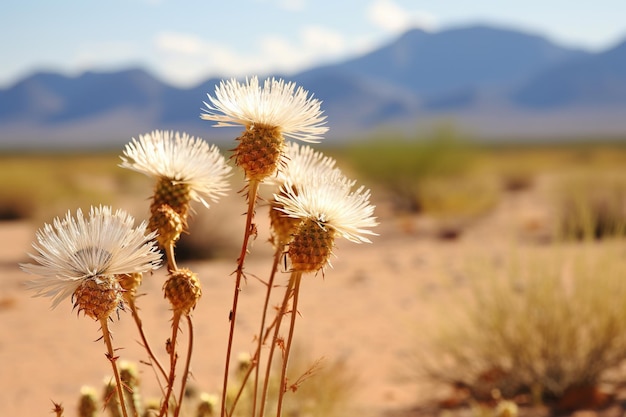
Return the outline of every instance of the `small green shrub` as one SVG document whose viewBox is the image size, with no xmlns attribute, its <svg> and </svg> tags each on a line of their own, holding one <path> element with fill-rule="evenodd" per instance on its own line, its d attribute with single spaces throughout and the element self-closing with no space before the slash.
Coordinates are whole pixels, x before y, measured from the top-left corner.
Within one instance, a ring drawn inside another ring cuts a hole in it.
<svg viewBox="0 0 626 417">
<path fill-rule="evenodd" d="M 468 171 L 471 165 L 473 152 L 470 143 L 453 130 L 448 128 L 441 128 L 428 137 L 420 137 L 406 138 L 396 135 L 377 137 L 368 141 L 363 141 L 351 146 L 346 152 L 345 158 L 358 174 L 379 185 L 390 193 L 395 207 L 398 211 L 413 212 L 421 212 L 424 203 L 421 198 L 420 192 L 423 181 L 429 178 L 460 176 Z"/>
<path fill-rule="evenodd" d="M 605 242 L 601 244 L 572 247 L 560 251 L 555 248 L 534 249 L 523 256 L 514 257 L 504 264 L 494 263 L 470 270 L 469 292 L 459 290 L 451 300 L 453 305 L 445 305 L 441 322 L 432 335 L 426 355 L 419 356 L 419 369 L 433 380 L 468 387 L 474 397 L 485 399 L 497 391 L 507 398 L 530 393 L 545 400 L 558 399 L 570 388 L 598 386 L 607 372 L 617 367 L 626 357 L 626 282 L 623 275 L 625 265 L 616 242 Z"/>
<path fill-rule="evenodd" d="M 423 205 L 423 213 L 435 220 L 437 236 L 443 238 L 456 238 L 462 233 L 466 226 L 487 213 L 495 206 L 498 200 L 498 192 L 497 185 L 488 179 L 475 177 L 463 178 L 452 177 L 448 178 L 439 178 L 425 179 L 419 191 L 419 198 Z"/>
</svg>

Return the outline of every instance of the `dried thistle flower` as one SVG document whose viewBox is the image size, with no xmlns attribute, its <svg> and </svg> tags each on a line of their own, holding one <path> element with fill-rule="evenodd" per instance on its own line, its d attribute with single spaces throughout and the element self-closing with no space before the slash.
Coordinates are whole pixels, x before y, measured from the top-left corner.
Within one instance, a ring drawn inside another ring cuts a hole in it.
<svg viewBox="0 0 626 417">
<path fill-rule="evenodd" d="M 202 293 L 200 282 L 196 274 L 188 269 L 184 268 L 174 271 L 170 271 L 169 277 L 165 283 L 163 288 L 165 296 L 170 302 L 174 311 L 187 315 L 195 308 L 196 304 Z"/>
<path fill-rule="evenodd" d="M 234 78 L 216 87 L 215 97 L 209 96 L 210 103 L 204 102 L 207 108 L 200 118 L 216 122 L 216 127 L 243 125 L 246 129 L 238 139 L 239 143 L 234 154 L 236 164 L 242 168 L 249 180 L 261 181 L 275 173 L 280 164 L 285 137 L 311 142 L 318 142 L 328 129 L 324 125 L 325 119 L 320 108 L 321 102 L 311 96 L 301 87 L 296 88 L 294 83 L 287 83 L 281 79 L 267 78 L 261 86 L 256 76 L 239 84 Z"/>
<path fill-rule="evenodd" d="M 326 176 L 334 174 L 341 175 L 339 169 L 335 167 L 336 161 L 320 152 L 314 150 L 310 146 L 306 145 L 300 146 L 298 143 L 288 142 L 285 151 L 286 165 L 280 170 L 274 182 L 280 187 L 278 193 L 284 193 L 281 186 L 288 182 L 293 187 L 299 184 L 305 184 L 313 178 Z M 296 228 L 302 219 L 288 216 L 282 211 L 283 205 L 275 199 L 271 199 L 270 222 L 273 234 L 274 242 L 278 246 L 287 244 L 292 238 Z"/>
<path fill-rule="evenodd" d="M 120 363 L 119 371 L 122 384 L 127 388 L 124 390 L 125 400 L 133 415 L 140 415 L 142 406 L 141 401 L 141 397 L 139 388 L 140 386 L 140 381 L 139 374 L 136 364 L 124 361 Z"/>
<path fill-rule="evenodd" d="M 377 235 L 369 229 L 378 224 L 373 214 L 374 208 L 370 203 L 370 191 L 360 187 L 352 192 L 354 181 L 349 180 L 336 169 L 325 175 L 311 178 L 300 184 L 293 184 L 289 181 L 284 183 L 279 194 L 274 195 L 275 200 L 284 206 L 278 209 L 291 217 L 302 220 L 289 244 L 288 254 L 291 260 L 293 271 L 314 272 L 324 267 L 329 261 L 336 237 L 343 237 L 355 243 L 371 242 L 365 235 Z"/>
<path fill-rule="evenodd" d="M 141 284 L 143 277 L 143 273 L 132 273 L 128 274 L 118 275 L 118 280 L 123 290 L 123 297 L 125 301 L 129 304 L 133 302 L 136 297 L 137 289 Z"/>
<path fill-rule="evenodd" d="M 79 417 L 94 417 L 97 415 L 98 405 L 96 390 L 92 387 L 87 386 L 83 386 L 80 391 L 80 395 L 78 407 L 78 413 Z"/>
<path fill-rule="evenodd" d="M 210 417 L 216 415 L 219 400 L 218 396 L 206 393 L 202 393 L 200 396 L 196 412 L 196 417 Z"/>
<path fill-rule="evenodd" d="M 37 253 L 28 255 L 37 262 L 19 265 L 25 272 L 41 276 L 40 279 L 27 282 L 29 288 L 36 291 L 35 296 L 47 296 L 53 298 L 52 308 L 56 307 L 63 299 L 73 295 L 78 309 L 93 318 L 100 319 L 115 311 L 122 303 L 122 289 L 117 279 L 120 275 L 146 271 L 158 268 L 160 261 L 160 254 L 153 240 L 155 233 L 145 234 L 145 221 L 138 228 L 133 228 L 134 218 L 121 209 L 113 213 L 110 207 L 101 206 L 96 208 L 92 207 L 88 219 L 78 209 L 75 218 L 68 212 L 63 220 L 55 218 L 52 225 L 46 224 L 36 234 L 37 242 L 32 244 Z"/>
<path fill-rule="evenodd" d="M 227 179 L 232 169 L 215 145 L 209 145 L 200 138 L 195 138 L 185 133 L 162 131 L 154 131 L 148 134 L 140 135 L 138 140 L 134 138 L 127 144 L 123 153 L 121 167 L 134 170 L 156 178 L 157 182 L 151 207 L 150 230 L 159 230 L 159 243 L 163 247 L 179 238 L 180 234 L 186 227 L 190 201 L 198 201 L 208 208 L 208 200 L 215 202 L 230 188 Z"/>
</svg>

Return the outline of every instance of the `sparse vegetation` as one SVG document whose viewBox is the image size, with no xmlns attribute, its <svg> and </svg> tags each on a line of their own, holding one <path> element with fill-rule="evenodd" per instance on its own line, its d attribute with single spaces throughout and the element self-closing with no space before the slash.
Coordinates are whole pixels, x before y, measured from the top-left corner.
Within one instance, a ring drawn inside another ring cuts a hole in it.
<svg viewBox="0 0 626 417">
<path fill-rule="evenodd" d="M 580 246 L 539 248 L 512 254 L 503 264 L 499 262 L 468 265 L 469 291 L 458 290 L 453 298 L 455 307 L 445 306 L 446 317 L 455 316 L 438 327 L 432 340 L 434 356 L 421 358 L 422 370 L 432 379 L 464 387 L 470 392 L 472 398 L 483 401 L 490 401 L 495 393 L 506 398 L 519 398 L 523 395 L 553 404 L 562 405 L 572 391 L 581 388 L 598 389 L 609 371 L 614 370 L 626 357 L 626 283 L 623 279 L 624 261 L 619 250 L 620 242 L 606 242 L 600 244 Z"/>
<path fill-rule="evenodd" d="M 475 415 L 498 415 L 493 406 L 494 397 L 561 405 L 576 409 L 586 394 L 576 390 L 596 390 L 626 357 L 626 285 L 624 281 L 623 239 L 626 229 L 626 178 L 621 171 L 626 161 L 626 152 L 622 145 L 480 146 L 466 142 L 452 131 L 443 130 L 428 138 L 381 138 L 333 150 L 339 162 L 379 185 L 377 196 L 388 195 L 397 213 L 419 214 L 436 220 L 438 237 L 456 237 L 505 198 L 536 197 L 537 188 L 547 184 L 545 199 L 557 237 L 544 241 L 545 246 L 531 245 L 502 253 L 497 261 L 481 263 L 473 259 L 462 268 L 467 280 L 459 280 L 451 290 L 453 304 L 445 304 L 440 327 L 431 341 L 435 355 L 421 360 L 420 367 L 431 380 L 448 383 L 469 392 L 474 399 L 492 401 L 484 410 L 473 403 L 465 403 Z M 0 219 L 31 219 L 49 221 L 54 215 L 61 215 L 70 207 L 87 207 L 91 204 L 123 202 L 145 208 L 152 186 L 148 178 L 118 168 L 118 154 L 68 155 L 3 155 L 0 162 Z M 335 415 L 356 383 L 339 362 L 319 369 L 294 395 L 285 397 L 285 415 Z M 238 248 L 237 221 L 221 222 L 232 206 L 211 206 L 212 217 L 192 214 L 188 225 L 203 232 L 182 237 L 176 248 L 180 260 L 235 257 Z M 297 354 L 291 358 L 294 375 L 303 375 L 311 364 Z M 399 275 L 413 272 L 397 269 Z M 239 411 L 247 410 L 243 401 Z M 501 190 L 518 192 L 506 195 Z"/>
<path fill-rule="evenodd" d="M 362 142 L 345 150 L 343 155 L 358 174 L 377 184 L 389 194 L 397 211 L 404 212 L 421 212 L 427 203 L 423 200 L 422 186 L 425 181 L 435 178 L 460 176 L 467 173 L 471 167 L 473 152 L 471 144 L 451 128 L 441 128 L 429 136 L 408 138 L 399 136 L 382 136 Z"/>
<path fill-rule="evenodd" d="M 557 234 L 564 239 L 576 239 L 583 240 L 608 238 L 623 235 L 626 231 L 626 176 L 620 172 L 586 172 L 567 176 L 559 181 L 554 191 L 555 207 L 557 214 Z"/>
</svg>

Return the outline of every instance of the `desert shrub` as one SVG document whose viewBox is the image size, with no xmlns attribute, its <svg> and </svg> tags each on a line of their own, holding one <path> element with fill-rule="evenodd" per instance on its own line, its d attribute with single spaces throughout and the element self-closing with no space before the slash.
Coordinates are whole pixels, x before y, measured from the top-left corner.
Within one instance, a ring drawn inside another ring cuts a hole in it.
<svg viewBox="0 0 626 417">
<path fill-rule="evenodd" d="M 602 173 L 586 173 L 569 175 L 561 179 L 555 187 L 554 196 L 557 219 L 557 234 L 566 239 L 600 239 L 606 237 L 623 235 L 626 231 L 626 176 L 600 172 Z"/>
<path fill-rule="evenodd" d="M 419 369 L 433 380 L 467 387 L 475 398 L 486 399 L 497 391 L 507 398 L 529 392 L 545 400 L 558 399 L 570 388 L 598 386 L 607 372 L 618 366 L 626 357 L 626 283 L 623 278 L 624 264 L 616 242 L 604 242 L 594 246 L 588 245 L 558 250 L 554 247 L 530 250 L 503 263 L 489 263 L 470 269 L 469 291 L 459 291 L 451 299 L 453 305 L 442 305 L 446 319 L 433 331 L 426 354 L 419 357 Z"/>
<path fill-rule="evenodd" d="M 424 180 L 419 190 L 419 200 L 423 202 L 423 213 L 433 218 L 436 224 L 436 234 L 442 238 L 457 238 L 469 224 L 487 213 L 494 207 L 498 200 L 497 184 L 487 178 L 471 177 L 467 178 L 447 177 L 440 178 L 429 178 Z"/>
<path fill-rule="evenodd" d="M 36 218 L 38 220 L 48 220 L 55 216 L 64 214 L 68 207 L 87 207 L 91 204 L 106 204 L 117 198 L 118 189 L 112 179 L 114 172 L 119 170 L 115 165 L 117 161 L 116 156 L 105 154 L 17 154 L 0 156 L 0 217 L 9 220 Z"/>
<path fill-rule="evenodd" d="M 449 128 L 441 128 L 428 136 L 407 138 L 397 135 L 381 136 L 352 145 L 346 151 L 344 156 L 348 163 L 358 174 L 379 185 L 390 193 L 396 209 L 400 211 L 419 212 L 423 209 L 423 202 L 420 197 L 420 191 L 422 183 L 425 179 L 434 177 L 462 175 L 470 168 L 472 161 L 472 148 L 470 143 L 453 130 Z"/>
</svg>

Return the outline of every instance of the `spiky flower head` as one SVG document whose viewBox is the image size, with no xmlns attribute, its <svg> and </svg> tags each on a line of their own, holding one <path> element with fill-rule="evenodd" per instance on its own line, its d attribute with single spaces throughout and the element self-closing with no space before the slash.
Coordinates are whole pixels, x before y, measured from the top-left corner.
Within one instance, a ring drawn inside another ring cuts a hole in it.
<svg viewBox="0 0 626 417">
<path fill-rule="evenodd" d="M 28 254 L 36 263 L 20 264 L 23 271 L 42 277 L 26 283 L 29 288 L 36 291 L 36 296 L 47 296 L 53 298 L 52 308 L 56 307 L 62 300 L 72 295 L 79 310 L 92 317 L 98 319 L 105 317 L 118 308 L 122 302 L 121 295 L 123 291 L 117 279 L 120 275 L 146 271 L 158 268 L 160 264 L 160 255 L 154 241 L 155 233 L 145 234 L 146 222 L 134 229 L 134 218 L 122 210 L 113 211 L 110 207 L 92 207 L 87 218 L 79 208 L 74 218 L 69 211 L 64 219 L 55 218 L 52 225 L 46 224 L 36 234 L 37 242 L 32 244 L 37 254 Z"/>
<path fill-rule="evenodd" d="M 217 395 L 205 393 L 201 393 L 198 404 L 196 413 L 196 417 L 211 417 L 215 415 L 218 409 L 219 399 Z"/>
<path fill-rule="evenodd" d="M 302 145 L 292 142 L 288 142 L 285 149 L 285 158 L 286 162 L 284 166 L 278 173 L 274 181 L 279 188 L 279 193 L 284 193 L 282 186 L 287 183 L 290 184 L 293 191 L 297 192 L 298 185 L 307 184 L 313 178 L 331 176 L 334 172 L 336 176 L 341 174 L 340 170 L 335 167 L 336 161 L 332 158 L 324 155 L 322 152 L 316 151 L 308 145 Z M 301 220 L 287 215 L 281 210 L 283 205 L 274 198 L 271 202 L 270 219 L 275 244 L 287 244 L 293 235 L 295 228 Z"/>
<path fill-rule="evenodd" d="M 170 271 L 169 277 L 163 287 L 165 297 L 169 300 L 173 310 L 182 314 L 187 315 L 194 309 L 202 293 L 201 289 L 201 285 L 197 275 L 188 269 L 184 268 L 173 271 Z"/>
<path fill-rule="evenodd" d="M 185 133 L 162 131 L 154 131 L 148 134 L 140 135 L 138 140 L 134 138 L 127 144 L 123 153 L 121 167 L 134 170 L 156 178 L 157 182 L 151 207 L 150 230 L 159 230 L 159 243 L 163 244 L 177 240 L 186 225 L 190 200 L 200 201 L 207 209 L 209 205 L 207 200 L 216 201 L 230 188 L 227 179 L 232 168 L 228 164 L 216 146 L 208 144 L 200 138 L 195 138 Z"/>
<path fill-rule="evenodd" d="M 93 417 L 97 415 L 98 407 L 97 394 L 94 388 L 87 386 L 83 386 L 80 391 L 80 395 L 78 407 L 78 417 Z"/>
<path fill-rule="evenodd" d="M 234 154 L 236 164 L 242 168 L 249 180 L 261 181 L 275 173 L 280 163 L 286 137 L 309 142 L 318 142 L 328 129 L 324 124 L 326 117 L 322 115 L 321 103 L 301 87 L 296 88 L 295 83 L 273 78 L 267 78 L 261 86 L 256 76 L 241 83 L 234 79 L 223 81 L 216 87 L 215 97 L 209 95 L 209 103 L 205 102 L 206 108 L 200 117 L 205 120 L 216 121 L 215 127 L 244 125 L 245 130 L 238 139 L 239 143 Z"/>
<path fill-rule="evenodd" d="M 123 153 L 121 167 L 130 169 L 160 179 L 165 179 L 174 184 L 185 184 L 189 189 L 190 199 L 201 202 L 204 206 L 209 207 L 208 200 L 215 202 L 229 190 L 228 178 L 232 169 L 215 145 L 210 145 L 200 138 L 196 138 L 185 133 L 157 130 L 144 135 L 139 135 L 139 139 L 132 138 L 131 142 L 127 144 Z"/>
<path fill-rule="evenodd" d="M 330 258 L 336 237 L 343 237 L 355 243 L 371 242 L 365 235 L 377 235 L 369 229 L 378 224 L 373 214 L 374 206 L 370 204 L 370 191 L 361 187 L 352 191 L 354 184 L 336 169 L 327 175 L 313 178 L 301 184 L 293 184 L 287 181 L 281 188 L 281 192 L 273 197 L 283 206 L 279 210 L 291 217 L 301 220 L 289 245 L 288 253 L 292 263 L 293 270 L 304 272 L 314 272 L 324 267 Z"/>
</svg>

